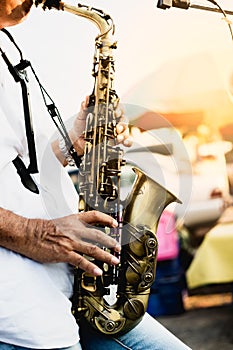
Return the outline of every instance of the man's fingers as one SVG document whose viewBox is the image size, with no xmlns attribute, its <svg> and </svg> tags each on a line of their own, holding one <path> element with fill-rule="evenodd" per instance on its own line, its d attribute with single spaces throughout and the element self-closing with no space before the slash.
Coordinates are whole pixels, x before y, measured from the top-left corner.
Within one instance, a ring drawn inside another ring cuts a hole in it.
<svg viewBox="0 0 233 350">
<path fill-rule="evenodd" d="M 95 228 L 85 227 L 82 231 L 82 239 L 86 239 L 86 240 L 101 244 L 102 245 L 109 248 L 115 248 L 113 249 L 118 252 L 122 249 L 121 248 L 118 242 L 114 239 L 102 231 Z M 97 211 L 91 211 L 87 212 L 78 214 L 79 219 L 85 223 L 88 224 L 102 224 L 100 225 L 116 228 L 118 225 L 117 221 L 110 216 L 104 213 Z"/>
<path fill-rule="evenodd" d="M 105 247 L 109 248 L 113 248 L 115 251 L 119 252 L 121 248 L 119 244 L 116 240 L 105 233 L 98 229 L 92 228 L 85 228 L 82 232 L 82 239 L 84 240 L 102 245 Z"/>
<path fill-rule="evenodd" d="M 129 147 L 132 145 L 132 138 L 129 134 L 128 122 L 122 122 L 122 121 L 118 123 L 116 127 L 117 135 L 117 141 L 118 143 L 122 143 L 124 146 Z"/>
<path fill-rule="evenodd" d="M 99 248 L 90 244 L 86 243 L 82 243 L 81 247 L 79 244 L 79 253 L 82 253 L 104 262 L 111 265 L 115 265 L 119 263 L 119 259 L 107 252 L 106 252 Z M 83 256 L 75 252 L 70 252 L 69 255 L 69 259 L 68 263 L 78 267 L 83 270 L 97 276 L 102 274 L 102 271 L 94 264 Z"/>
<path fill-rule="evenodd" d="M 104 213 L 97 211 L 93 210 L 91 211 L 77 214 L 79 219 L 87 224 L 101 224 L 105 226 L 113 227 L 117 227 L 118 225 L 117 221 L 115 219 L 108 215 Z"/>
<path fill-rule="evenodd" d="M 102 270 L 82 256 L 74 252 L 70 252 L 69 254 L 68 263 L 81 269 L 93 275 L 94 276 L 98 276 L 102 275 Z"/>
<path fill-rule="evenodd" d="M 115 265 L 119 263 L 119 259 L 113 255 L 94 245 L 89 243 L 84 242 L 83 241 L 81 245 L 79 245 L 79 252 L 92 257 L 100 261 L 102 261 L 106 263 L 111 265 Z"/>
<path fill-rule="evenodd" d="M 131 136 L 127 137 L 126 139 L 124 139 L 122 143 L 123 143 L 123 145 L 127 147 L 131 147 L 133 143 L 133 138 Z"/>
<path fill-rule="evenodd" d="M 122 121 L 120 122 L 116 125 L 116 130 L 118 134 L 120 134 L 124 132 L 125 132 L 129 133 L 128 124 L 129 123 L 125 122 Z"/>
</svg>

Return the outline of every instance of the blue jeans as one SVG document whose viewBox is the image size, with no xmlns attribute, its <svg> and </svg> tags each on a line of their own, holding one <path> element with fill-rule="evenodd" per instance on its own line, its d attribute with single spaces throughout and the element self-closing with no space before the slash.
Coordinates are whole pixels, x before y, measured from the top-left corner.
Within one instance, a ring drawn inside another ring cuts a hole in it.
<svg viewBox="0 0 233 350">
<path fill-rule="evenodd" d="M 133 329 L 127 333 L 121 336 L 113 337 L 106 336 L 96 332 L 84 321 L 80 327 L 80 334 L 81 340 L 82 350 L 121 350 L 125 349 L 130 350 L 189 350 L 191 349 L 183 343 L 152 317 L 146 313 L 142 321 Z"/>
<path fill-rule="evenodd" d="M 121 350 L 125 349 L 130 350 L 189 350 L 191 349 L 183 343 L 153 318 L 149 314 L 145 314 L 143 320 L 131 331 L 121 336 L 115 337 L 111 337 L 95 332 L 91 326 L 84 320 L 80 326 L 80 334 L 82 347 L 78 344 L 72 347 L 52 350 Z M 12 345 L 3 343 L 0 342 L 0 350 L 32 350 L 27 348 Z"/>
</svg>

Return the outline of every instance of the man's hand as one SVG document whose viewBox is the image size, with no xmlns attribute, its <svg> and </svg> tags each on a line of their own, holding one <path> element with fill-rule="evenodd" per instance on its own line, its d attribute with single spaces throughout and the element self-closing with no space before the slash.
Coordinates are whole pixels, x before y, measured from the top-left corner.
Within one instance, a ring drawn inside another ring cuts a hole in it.
<svg viewBox="0 0 233 350">
<path fill-rule="evenodd" d="M 81 156 L 84 154 L 85 141 L 84 138 L 84 133 L 86 126 L 86 120 L 88 113 L 88 105 L 89 97 L 86 97 L 85 101 L 82 101 L 80 111 L 75 119 L 72 129 L 69 132 L 69 136 L 72 143 L 78 155 Z M 117 139 L 117 143 L 125 145 L 123 146 L 130 147 L 132 144 L 132 139 L 130 135 L 129 136 L 129 131 L 128 124 L 124 115 L 123 108 L 119 105 L 118 109 L 115 111 L 118 122 L 116 127 Z M 59 144 L 58 139 L 52 143 L 52 148 L 54 153 L 60 162 L 65 166 L 67 165 L 67 161 L 59 148 Z"/>
<path fill-rule="evenodd" d="M 97 244 L 107 247 L 119 252 L 120 248 L 119 244 L 113 239 L 92 225 L 96 224 L 100 224 L 104 226 L 116 227 L 117 223 L 113 218 L 104 213 L 93 211 L 71 215 L 53 220 L 31 219 L 27 219 L 7 211 L 3 211 L 7 213 L 5 220 L 0 220 L 0 245 L 8 249 L 19 253 L 38 262 L 45 263 L 53 263 L 64 262 L 77 266 L 95 276 L 101 275 L 102 271 L 94 264 L 85 258 L 82 254 L 90 256 L 96 259 L 112 265 L 118 264 L 119 260 L 113 255 L 99 248 Z"/>
<path fill-rule="evenodd" d="M 84 133 L 86 125 L 86 118 L 88 114 L 88 105 L 89 97 L 86 97 L 85 101 L 82 102 L 80 110 L 75 121 L 72 129 L 69 134 L 73 145 L 79 155 L 83 154 L 85 142 L 83 133 Z M 128 125 L 125 118 L 123 109 L 120 105 L 116 112 L 116 116 L 119 121 L 116 127 L 117 137 L 117 142 L 122 144 L 127 147 L 130 147 L 132 144 L 132 140 L 129 134 L 129 130 Z"/>
</svg>

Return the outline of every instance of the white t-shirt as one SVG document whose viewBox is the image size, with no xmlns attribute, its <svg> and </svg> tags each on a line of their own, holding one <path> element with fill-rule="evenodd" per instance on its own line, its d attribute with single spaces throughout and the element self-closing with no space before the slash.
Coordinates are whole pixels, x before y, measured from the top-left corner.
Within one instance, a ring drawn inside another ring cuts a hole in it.
<svg viewBox="0 0 233 350">
<path fill-rule="evenodd" d="M 77 323 L 71 313 L 71 304 L 69 300 L 72 293 L 72 275 L 68 265 L 63 263 L 55 264 L 41 264 L 4 248 L 0 248 L 0 341 L 15 344 L 20 346 L 41 349 L 67 347 L 76 343 L 79 339 Z M 39 174 L 33 175 L 40 191 L 39 195 L 31 192 L 23 186 L 12 161 L 18 154 L 28 166 L 27 146 L 26 142 L 20 84 L 13 81 L 0 56 L 0 207 L 10 210 L 17 214 L 31 218 L 52 218 L 64 216 L 76 212 L 78 198 L 72 183 L 67 174 L 52 152 L 49 141 L 40 133 L 34 119 L 36 147 L 39 167 Z M 8 85 L 4 85 L 3 76 L 7 77 Z"/>
</svg>

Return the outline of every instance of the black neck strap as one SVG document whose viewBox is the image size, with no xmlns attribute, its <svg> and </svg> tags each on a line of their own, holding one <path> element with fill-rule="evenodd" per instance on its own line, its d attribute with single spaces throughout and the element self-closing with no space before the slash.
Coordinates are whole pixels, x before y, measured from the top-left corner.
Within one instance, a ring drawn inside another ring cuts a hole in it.
<svg viewBox="0 0 233 350">
<path fill-rule="evenodd" d="M 45 105 L 57 129 L 63 138 L 65 142 L 67 149 L 74 160 L 75 164 L 79 168 L 81 160 L 74 148 L 72 144 L 68 133 L 58 110 L 54 102 L 40 82 L 30 62 L 24 59 L 21 51 L 11 34 L 4 28 L 0 30 L 5 33 L 13 44 L 17 49 L 20 55 L 20 63 L 14 66 L 0 47 L 0 52 L 7 66 L 9 71 L 17 83 L 19 82 L 21 86 L 23 102 L 25 126 L 29 156 L 29 164 L 28 169 L 19 162 L 18 157 L 13 162 L 16 167 L 22 182 L 26 188 L 33 192 L 38 193 L 31 181 L 34 181 L 29 174 L 38 173 L 37 159 L 32 120 L 29 96 L 28 81 L 26 68 L 30 67 L 40 88 Z"/>
<path fill-rule="evenodd" d="M 29 62 L 25 60 L 21 60 L 19 64 L 14 67 L 0 47 L 0 51 L 9 71 L 17 83 L 20 83 L 21 87 L 24 113 L 25 127 L 27 139 L 29 156 L 30 164 L 29 162 L 28 171 L 31 173 L 38 173 L 37 161 L 35 144 L 33 127 L 32 124 L 32 120 L 30 104 L 27 74 L 25 69 L 29 66 Z"/>
<path fill-rule="evenodd" d="M 24 102 L 25 123 L 27 136 L 29 153 L 30 159 L 30 164 L 29 169 L 31 173 L 37 170 L 36 156 L 33 130 L 31 122 L 31 116 L 29 100 L 28 98 L 29 96 L 27 85 L 27 78 L 25 68 L 30 67 L 39 86 L 46 107 L 58 131 L 65 141 L 66 147 L 73 159 L 77 167 L 79 168 L 81 160 L 73 146 L 68 133 L 65 126 L 60 114 L 54 102 L 42 85 L 32 66 L 30 62 L 24 59 L 21 51 L 11 34 L 4 28 L 0 30 L 5 33 L 17 49 L 20 55 L 21 59 L 18 65 L 14 66 L 10 63 L 5 54 L 0 50 L 11 74 L 12 74 L 16 82 L 20 82 L 22 90 Z"/>
</svg>

